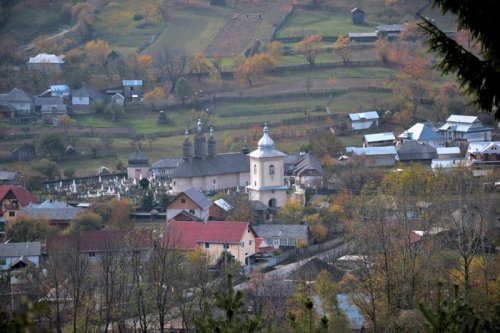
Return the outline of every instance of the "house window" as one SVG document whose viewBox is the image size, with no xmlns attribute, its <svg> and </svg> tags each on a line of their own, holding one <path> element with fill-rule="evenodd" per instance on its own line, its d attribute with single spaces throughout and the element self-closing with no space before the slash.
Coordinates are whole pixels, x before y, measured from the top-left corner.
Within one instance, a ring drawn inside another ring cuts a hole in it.
<svg viewBox="0 0 500 333">
<path fill-rule="evenodd" d="M 95 258 L 96 255 L 95 252 L 89 252 L 89 257 L 91 258 Z"/>
<path fill-rule="evenodd" d="M 195 214 L 195 211 L 192 209 L 190 209 L 189 212 L 191 214 Z"/>
<path fill-rule="evenodd" d="M 256 184 L 256 181 L 254 181 L 254 186 L 258 186 Z"/>
<path fill-rule="evenodd" d="M 249 240 L 249 246 L 253 245 L 252 244 L 252 240 Z"/>
<path fill-rule="evenodd" d="M 210 245 L 209 243 L 205 243 L 205 248 L 208 249 Z"/>
<path fill-rule="evenodd" d="M 186 199 L 185 198 L 181 198 L 181 203 L 186 203 Z"/>
<path fill-rule="evenodd" d="M 256 174 L 257 174 L 257 166 L 258 165 L 254 164 L 253 169 L 253 173 Z"/>
<path fill-rule="evenodd" d="M 269 168 L 269 173 L 270 175 L 274 175 L 275 173 L 275 167 L 274 165 L 270 165 Z"/>
<path fill-rule="evenodd" d="M 244 242 L 240 242 L 240 247 L 243 248 L 244 246 Z"/>
<path fill-rule="evenodd" d="M 213 179 L 213 184 L 216 184 L 216 179 Z"/>
<path fill-rule="evenodd" d="M 15 212 L 13 211 L 9 211 L 9 217 L 14 217 L 15 216 Z"/>
<path fill-rule="evenodd" d="M 278 238 L 274 238 L 276 239 L 273 239 L 273 246 L 279 246 L 280 244 L 280 240 Z"/>
<path fill-rule="evenodd" d="M 226 244 L 223 244 L 224 249 L 229 249 L 229 244 L 225 243 Z"/>
</svg>

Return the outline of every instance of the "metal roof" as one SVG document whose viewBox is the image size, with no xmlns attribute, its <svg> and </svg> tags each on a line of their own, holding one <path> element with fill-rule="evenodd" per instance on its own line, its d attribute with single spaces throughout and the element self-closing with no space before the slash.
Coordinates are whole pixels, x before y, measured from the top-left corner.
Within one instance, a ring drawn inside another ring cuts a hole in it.
<svg viewBox="0 0 500 333">
<path fill-rule="evenodd" d="M 441 135 L 430 127 L 429 125 L 422 123 L 417 123 L 411 127 L 398 136 L 400 138 L 410 140 L 420 141 L 441 140 L 443 139 Z"/>
<path fill-rule="evenodd" d="M 467 159 L 461 158 L 456 158 L 452 159 L 433 159 L 431 163 L 431 167 L 432 169 L 443 168 L 450 168 L 462 166 L 466 166 L 469 162 Z"/>
<path fill-rule="evenodd" d="M 153 164 L 151 168 L 175 168 L 181 163 L 183 159 L 181 158 L 168 158 L 170 159 L 165 159 L 159 160 Z"/>
<path fill-rule="evenodd" d="M 141 80 L 122 80 L 122 81 L 123 86 L 141 86 L 143 85 L 143 81 Z"/>
<path fill-rule="evenodd" d="M 447 122 L 462 123 L 466 123 L 471 124 L 477 121 L 478 121 L 478 117 L 476 116 L 454 115 L 451 115 L 447 120 Z"/>
<path fill-rule="evenodd" d="M 51 85 L 50 87 L 50 91 L 53 92 L 69 92 L 70 90 L 69 86 L 67 85 Z"/>
<path fill-rule="evenodd" d="M 28 93 L 21 89 L 17 88 L 13 88 L 6 96 L 5 99 L 9 102 L 30 102 L 32 101 L 32 97 Z"/>
<path fill-rule="evenodd" d="M 308 225 L 290 224 L 263 224 L 254 226 L 254 229 L 259 237 L 266 238 L 278 237 L 281 238 L 308 239 Z"/>
<path fill-rule="evenodd" d="M 20 173 L 16 171 L 0 171 L 0 180 L 13 180 L 17 177 L 16 176 L 20 175 Z"/>
<path fill-rule="evenodd" d="M 380 147 L 351 147 L 351 150 L 354 155 L 369 155 L 367 156 L 374 155 L 396 155 L 397 151 L 395 146 L 384 146 Z"/>
<path fill-rule="evenodd" d="M 233 206 L 223 199 L 221 198 L 222 199 L 215 200 L 214 203 L 215 204 L 221 208 L 226 211 L 231 211 L 229 210 L 233 209 Z"/>
<path fill-rule="evenodd" d="M 368 134 L 364 135 L 364 141 L 367 142 L 371 142 L 390 141 L 394 141 L 395 139 L 394 134 L 391 132 L 383 132 L 385 133 Z"/>
<path fill-rule="evenodd" d="M 349 118 L 353 121 L 372 120 L 378 119 L 380 118 L 377 111 L 366 111 L 368 112 L 356 113 L 351 113 L 349 114 Z"/>
<path fill-rule="evenodd" d="M 57 56 L 53 54 L 50 54 L 43 53 L 39 54 L 34 57 L 30 57 L 28 63 L 31 64 L 48 64 L 46 63 L 53 64 L 63 64 L 64 62 L 61 58 L 61 56 Z"/>
<path fill-rule="evenodd" d="M 34 242 L 28 242 L 14 243 L 0 244 L 0 257 L 6 258 L 10 257 L 33 256 L 40 256 L 41 252 L 41 244 L 39 240 Z"/>
<path fill-rule="evenodd" d="M 416 141 L 405 141 L 399 146 L 398 153 L 398 157 L 400 161 L 428 160 L 431 160 L 437 158 L 437 153 L 436 149 L 431 145 L 423 143 L 420 143 Z"/>
<path fill-rule="evenodd" d="M 438 147 L 436 148 L 438 156 L 439 155 L 450 154 L 460 154 L 460 148 L 458 147 Z"/>
<path fill-rule="evenodd" d="M 201 159 L 195 158 L 188 160 L 183 159 L 177 168 L 172 173 L 172 178 L 184 178 L 208 176 L 212 176 L 233 173 L 250 172 L 250 164 L 248 155 L 239 152 L 237 153 L 226 153 L 218 154 L 212 157 L 208 157 Z"/>
<path fill-rule="evenodd" d="M 205 197 L 202 193 L 193 187 L 191 187 L 181 192 L 183 193 L 187 196 L 202 209 L 204 210 L 209 208 L 212 204 L 212 202 Z"/>
<path fill-rule="evenodd" d="M 84 211 L 83 209 L 69 206 L 62 208 L 49 208 L 27 207 L 20 209 L 19 213 L 27 216 L 37 218 L 44 217 L 51 221 L 66 221 L 76 219 L 77 215 Z"/>
</svg>

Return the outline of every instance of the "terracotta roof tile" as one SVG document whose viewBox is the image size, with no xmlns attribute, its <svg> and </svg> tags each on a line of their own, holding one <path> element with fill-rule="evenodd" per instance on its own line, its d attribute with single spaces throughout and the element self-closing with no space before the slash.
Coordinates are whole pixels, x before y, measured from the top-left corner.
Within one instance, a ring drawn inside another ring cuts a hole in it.
<svg viewBox="0 0 500 333">
<path fill-rule="evenodd" d="M 25 206 L 29 204 L 30 203 L 35 203 L 38 201 L 36 197 L 32 194 L 27 189 L 22 186 L 16 185 L 17 186 L 11 185 L 0 185 L 0 201 L 4 200 L 10 191 L 15 197 L 18 201 L 21 206 Z"/>
<path fill-rule="evenodd" d="M 248 228 L 256 237 L 256 234 L 248 222 L 220 221 L 197 222 L 185 221 L 180 221 L 170 220 L 168 227 L 163 239 L 163 246 L 170 248 L 189 249 L 196 249 L 198 243 L 239 243 L 242 237 Z"/>
</svg>

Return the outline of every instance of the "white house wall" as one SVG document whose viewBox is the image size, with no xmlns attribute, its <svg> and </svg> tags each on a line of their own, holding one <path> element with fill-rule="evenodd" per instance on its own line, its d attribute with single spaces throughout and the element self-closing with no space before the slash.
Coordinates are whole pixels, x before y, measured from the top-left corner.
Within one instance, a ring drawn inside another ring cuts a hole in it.
<svg viewBox="0 0 500 333">
<path fill-rule="evenodd" d="M 175 193 L 179 193 L 185 190 L 190 187 L 193 187 L 201 191 L 208 191 L 224 189 L 230 188 L 241 187 L 248 185 L 249 181 L 249 172 L 243 172 L 241 173 L 234 173 L 219 175 L 208 176 L 187 178 L 174 178 L 172 181 L 172 191 Z"/>
</svg>

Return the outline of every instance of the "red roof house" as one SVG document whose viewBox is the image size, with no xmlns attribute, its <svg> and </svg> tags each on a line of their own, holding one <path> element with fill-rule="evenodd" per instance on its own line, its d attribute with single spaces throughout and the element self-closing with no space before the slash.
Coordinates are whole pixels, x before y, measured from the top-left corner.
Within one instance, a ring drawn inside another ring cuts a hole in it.
<svg viewBox="0 0 500 333">
<path fill-rule="evenodd" d="M 0 205 L 2 209 L 0 213 L 6 220 L 13 219 L 16 217 L 17 212 L 20 208 L 28 206 L 31 203 L 37 203 L 37 198 L 30 192 L 22 186 L 18 185 L 0 185 Z"/>
<path fill-rule="evenodd" d="M 233 257 L 242 264 L 247 264 L 247 258 L 255 254 L 257 235 L 248 222 L 220 221 L 196 222 L 171 220 L 167 225 L 167 229 L 163 238 L 163 247 L 187 250 L 202 250 L 210 257 L 213 264 L 224 252 L 229 252 Z"/>
<path fill-rule="evenodd" d="M 80 253 L 87 253 L 90 258 L 97 258 L 103 253 L 108 252 L 132 250 L 149 250 L 153 244 L 153 239 L 151 230 L 140 230 L 136 232 L 131 232 L 120 230 L 103 230 L 99 231 L 90 231 L 82 232 L 77 235 L 49 235 L 46 241 L 46 253 L 49 254 L 56 252 L 62 252 L 75 250 Z"/>
</svg>

